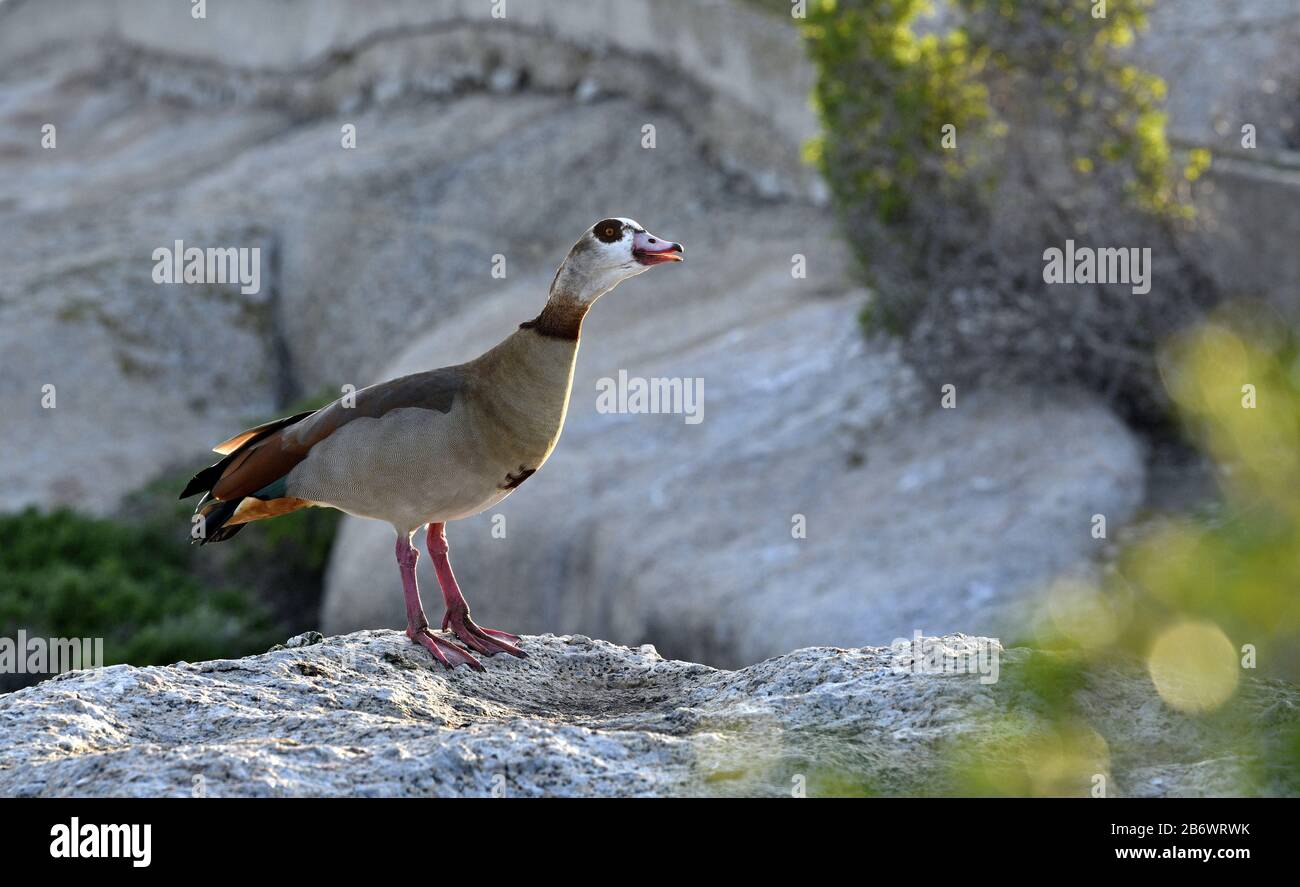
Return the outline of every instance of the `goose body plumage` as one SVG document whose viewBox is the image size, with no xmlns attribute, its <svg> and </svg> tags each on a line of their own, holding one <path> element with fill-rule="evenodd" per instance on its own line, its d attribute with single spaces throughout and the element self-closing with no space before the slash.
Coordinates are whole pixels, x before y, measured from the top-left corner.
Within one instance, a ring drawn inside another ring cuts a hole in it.
<svg viewBox="0 0 1300 887">
<path fill-rule="evenodd" d="M 502 501 L 546 461 L 559 439 L 567 410 L 578 341 L 543 336 L 523 328 L 474 361 L 395 381 L 410 387 L 407 397 L 390 397 L 391 406 L 379 416 L 365 415 L 367 399 L 383 397 L 386 392 L 366 389 L 356 392 L 357 417 L 347 419 L 309 448 L 308 455 L 285 475 L 283 496 L 331 506 L 358 516 L 385 520 L 407 534 L 428 523 L 440 523 L 472 516 Z M 313 417 L 285 430 L 286 440 L 304 446 L 333 420 L 329 406 L 317 423 Z M 434 404 L 422 393 L 432 390 L 439 394 Z"/>
<path fill-rule="evenodd" d="M 192 477 L 180 498 L 200 493 L 197 543 L 227 541 L 247 524 L 311 506 L 327 506 L 361 517 L 388 521 L 397 532 L 397 555 L 406 598 L 409 636 L 446 665 L 481 667 L 469 651 L 523 655 L 516 636 L 474 625 L 448 562 L 444 523 L 475 515 L 505 499 L 543 465 L 557 444 L 567 413 L 582 320 L 591 305 L 621 281 L 660 263 L 682 260 L 681 245 L 656 238 L 631 219 L 611 218 L 597 223 L 577 241 L 557 271 L 543 311 L 476 359 L 379 383 L 342 397 L 319 410 L 278 419 L 241 432 L 213 449 L 224 458 Z M 434 634 L 424 614 L 414 573 L 419 551 L 410 544 L 415 531 L 428 524 L 428 545 L 448 609 L 442 628 L 450 628 L 464 647 Z"/>
</svg>

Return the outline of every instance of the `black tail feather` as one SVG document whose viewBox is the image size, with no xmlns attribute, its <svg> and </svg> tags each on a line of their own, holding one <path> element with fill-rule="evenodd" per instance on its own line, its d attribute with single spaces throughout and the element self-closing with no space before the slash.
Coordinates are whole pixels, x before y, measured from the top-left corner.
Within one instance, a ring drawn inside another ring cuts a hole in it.
<svg viewBox="0 0 1300 887">
<path fill-rule="evenodd" d="M 206 540 L 202 540 L 199 544 L 206 544 L 212 542 L 220 542 L 225 541 L 231 538 L 243 529 L 248 524 L 243 523 L 230 526 L 224 527 L 213 534 L 210 534 Z"/>
<path fill-rule="evenodd" d="M 203 533 L 199 536 L 192 539 L 193 543 L 203 545 L 213 542 L 220 542 L 231 538 L 242 529 L 245 524 L 236 524 L 232 526 L 226 526 L 226 522 L 233 516 L 244 498 L 240 498 L 222 501 L 213 500 L 201 506 L 198 512 L 204 518 Z"/>
<path fill-rule="evenodd" d="M 239 497 L 223 501 L 209 498 L 213 489 L 219 482 L 231 462 L 251 445 L 255 444 L 280 429 L 300 421 L 312 415 L 314 411 L 307 411 L 266 423 L 244 433 L 248 437 L 235 450 L 193 476 L 186 485 L 179 498 L 183 500 L 199 493 L 204 493 L 194 512 L 203 516 L 203 533 L 190 541 L 201 545 L 229 540 L 243 528 L 243 523 L 227 526 L 226 522 L 233 516 L 244 497 Z"/>
<path fill-rule="evenodd" d="M 200 492 L 210 492 L 220 479 L 226 468 L 237 455 L 249 446 L 254 444 L 280 429 L 296 423 L 312 415 L 314 411 L 305 411 L 256 427 L 245 434 L 252 434 L 239 448 L 226 455 L 222 459 L 202 470 L 192 477 L 178 498 L 185 499 Z"/>
<path fill-rule="evenodd" d="M 200 471 L 190 479 L 180 496 L 181 500 L 188 498 L 200 492 L 208 492 L 219 480 L 226 467 L 234 457 L 235 454 L 230 454 L 212 465 Z"/>
</svg>

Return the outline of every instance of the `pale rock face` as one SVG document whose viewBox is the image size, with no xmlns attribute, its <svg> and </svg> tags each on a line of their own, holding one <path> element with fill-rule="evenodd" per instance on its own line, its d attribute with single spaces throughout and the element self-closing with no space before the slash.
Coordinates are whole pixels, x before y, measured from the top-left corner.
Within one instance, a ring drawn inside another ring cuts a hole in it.
<svg viewBox="0 0 1300 887">
<path fill-rule="evenodd" d="M 1019 648 L 999 652 L 997 682 L 983 682 L 979 673 L 914 673 L 907 655 L 887 649 L 806 648 L 735 672 L 661 658 L 652 647 L 628 648 L 580 636 L 522 638 L 531 658 L 493 657 L 484 673 L 445 670 L 398 632 L 380 631 L 326 639 L 308 635 L 268 654 L 242 659 L 146 668 L 120 666 L 68 675 L 0 697 L 0 796 L 668 796 L 675 795 L 806 796 L 866 792 L 887 795 L 960 791 L 964 768 L 1020 767 L 1020 754 L 1050 730 L 1022 676 L 1030 656 L 1055 656 Z M 1041 791 L 1079 795 L 1091 788 L 1094 771 L 1107 775 L 1107 796 L 1193 796 L 1282 791 L 1279 786 L 1245 780 L 1251 765 L 1203 719 L 1179 715 L 1160 704 L 1140 663 L 1116 662 L 1097 670 L 1075 700 L 1078 716 L 1101 741 L 1083 745 L 1070 768 L 1055 767 Z M 1300 701 L 1294 686 L 1246 679 L 1231 730 L 1267 737 Z M 992 648 L 982 639 L 958 635 L 928 641 L 950 658 Z"/>
<path fill-rule="evenodd" d="M 239 284 L 196 287 L 154 284 L 150 244 L 172 246 L 175 237 L 222 246 L 237 242 L 266 252 L 269 243 L 264 233 L 241 226 L 226 227 L 204 234 L 179 226 L 150 240 L 145 235 L 100 229 L 108 242 L 89 246 L 78 244 L 72 220 L 51 225 L 50 239 L 29 249 L 0 246 L 6 273 L 0 276 L 0 444 L 7 453 L 0 471 L 0 507 L 73 505 L 91 511 L 109 510 L 121 494 L 154 479 L 161 461 L 202 452 L 201 435 L 211 442 L 228 435 L 231 425 L 274 409 L 278 369 L 272 335 L 271 282 L 264 279 L 261 292 L 241 294 Z"/>
</svg>

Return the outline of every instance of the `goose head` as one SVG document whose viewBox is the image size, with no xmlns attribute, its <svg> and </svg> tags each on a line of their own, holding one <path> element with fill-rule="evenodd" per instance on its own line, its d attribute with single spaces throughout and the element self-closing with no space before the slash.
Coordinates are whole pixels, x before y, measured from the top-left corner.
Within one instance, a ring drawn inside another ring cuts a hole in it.
<svg viewBox="0 0 1300 887">
<path fill-rule="evenodd" d="M 684 253 L 681 244 L 653 235 L 632 218 L 612 217 L 598 222 L 585 232 L 573 246 L 558 271 L 552 287 L 553 294 L 560 292 L 585 304 L 590 304 L 623 280 L 644 272 L 655 265 L 684 261 Z"/>
</svg>

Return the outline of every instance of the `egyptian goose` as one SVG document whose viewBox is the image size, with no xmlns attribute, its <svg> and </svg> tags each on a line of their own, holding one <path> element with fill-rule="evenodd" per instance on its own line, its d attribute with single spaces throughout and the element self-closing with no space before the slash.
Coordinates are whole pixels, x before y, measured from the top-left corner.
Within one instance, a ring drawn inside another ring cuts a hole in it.
<svg viewBox="0 0 1300 887">
<path fill-rule="evenodd" d="M 567 411 L 582 320 L 592 304 L 622 281 L 655 265 L 683 260 L 682 245 L 653 236 L 631 218 L 611 218 L 598 222 L 576 242 L 557 271 L 544 309 L 490 350 L 466 363 L 422 372 L 367 387 L 315 411 L 282 418 L 242 432 L 213 448 L 225 458 L 194 475 L 179 498 L 205 493 L 196 510 L 196 540 L 202 544 L 230 539 L 247 523 L 313 506 L 329 506 L 354 515 L 388 521 L 397 532 L 396 555 L 403 582 L 408 636 L 450 669 L 460 664 L 483 668 L 470 650 L 489 656 L 500 651 L 523 657 L 518 636 L 476 625 L 450 567 L 444 523 L 481 513 L 509 495 L 543 465 L 557 443 Z M 426 524 L 428 549 L 448 608 L 442 623 L 464 646 L 431 631 L 417 587 L 414 533 Z"/>
</svg>

